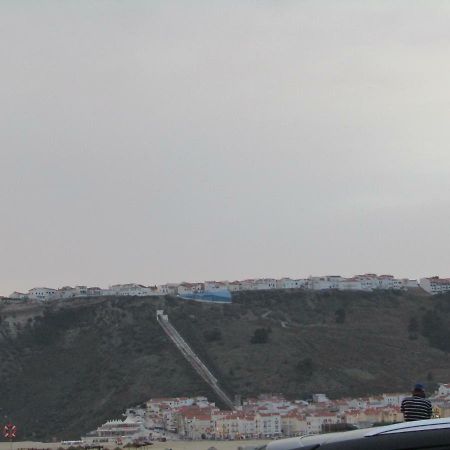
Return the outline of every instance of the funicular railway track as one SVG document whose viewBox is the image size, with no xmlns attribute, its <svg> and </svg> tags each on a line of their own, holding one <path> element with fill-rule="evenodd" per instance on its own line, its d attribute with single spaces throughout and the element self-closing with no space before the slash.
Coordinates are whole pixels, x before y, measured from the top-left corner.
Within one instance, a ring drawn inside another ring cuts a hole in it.
<svg viewBox="0 0 450 450">
<path fill-rule="evenodd" d="M 182 337 L 172 324 L 169 321 L 168 316 L 163 313 L 160 309 L 157 313 L 157 318 L 158 322 L 168 336 L 180 351 L 185 358 L 200 376 L 213 390 L 220 399 L 232 410 L 234 410 L 235 406 L 233 402 L 220 386 L 217 379 L 206 366 Z"/>
</svg>

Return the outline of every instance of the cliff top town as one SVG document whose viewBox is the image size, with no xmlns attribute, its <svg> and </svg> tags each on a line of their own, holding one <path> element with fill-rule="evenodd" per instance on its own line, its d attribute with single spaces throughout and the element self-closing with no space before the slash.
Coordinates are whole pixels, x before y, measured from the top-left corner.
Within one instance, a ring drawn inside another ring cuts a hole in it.
<svg viewBox="0 0 450 450">
<path fill-rule="evenodd" d="M 66 299 L 84 297 L 113 296 L 149 296 L 176 295 L 180 296 L 205 292 L 223 292 L 250 291 L 280 289 L 307 289 L 319 291 L 332 289 L 369 292 L 374 290 L 385 289 L 404 290 L 414 288 L 420 288 L 432 295 L 450 291 L 450 278 L 441 278 L 437 276 L 422 278 L 419 281 L 405 278 L 396 278 L 391 275 L 362 274 L 347 278 L 338 275 L 318 276 L 297 279 L 285 278 L 278 279 L 270 278 L 249 279 L 238 281 L 216 281 L 171 283 L 151 286 L 146 286 L 134 283 L 113 285 L 106 289 L 95 287 L 80 286 L 72 287 L 68 286 L 57 289 L 44 287 L 37 287 L 30 289 L 27 293 L 13 292 L 8 299 L 19 300 L 34 300 L 45 301 L 55 299 Z"/>
</svg>

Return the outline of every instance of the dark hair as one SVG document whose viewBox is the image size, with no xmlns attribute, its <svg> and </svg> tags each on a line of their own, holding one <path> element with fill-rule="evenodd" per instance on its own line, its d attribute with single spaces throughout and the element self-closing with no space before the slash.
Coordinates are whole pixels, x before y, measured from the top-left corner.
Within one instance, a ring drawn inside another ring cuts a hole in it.
<svg viewBox="0 0 450 450">
<path fill-rule="evenodd" d="M 413 396 L 425 398 L 426 397 L 425 393 L 423 389 L 416 389 L 418 388 L 414 389 L 412 393 L 413 395 Z"/>
</svg>

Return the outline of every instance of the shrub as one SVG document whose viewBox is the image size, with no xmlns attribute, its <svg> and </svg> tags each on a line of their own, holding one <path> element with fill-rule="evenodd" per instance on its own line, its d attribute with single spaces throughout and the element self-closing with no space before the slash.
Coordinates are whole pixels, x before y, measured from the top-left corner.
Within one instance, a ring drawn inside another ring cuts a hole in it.
<svg viewBox="0 0 450 450">
<path fill-rule="evenodd" d="M 260 344 L 267 343 L 269 338 L 270 330 L 270 329 L 263 328 L 259 328 L 254 331 L 254 335 L 252 337 L 250 341 L 253 344 Z"/>
<path fill-rule="evenodd" d="M 206 342 L 210 342 L 219 341 L 222 339 L 222 335 L 220 330 L 218 328 L 214 328 L 216 329 L 208 330 L 204 331 L 203 336 Z"/>
</svg>

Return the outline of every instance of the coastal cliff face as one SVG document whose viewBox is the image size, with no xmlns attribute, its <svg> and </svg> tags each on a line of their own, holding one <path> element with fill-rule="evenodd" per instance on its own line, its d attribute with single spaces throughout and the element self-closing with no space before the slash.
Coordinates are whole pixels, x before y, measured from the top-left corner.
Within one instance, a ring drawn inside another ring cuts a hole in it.
<svg viewBox="0 0 450 450">
<path fill-rule="evenodd" d="M 216 305 L 190 302 L 170 297 L 80 299 L 47 303 L 5 304 L 0 305 L 0 417 L 8 417 L 18 425 L 21 439 L 76 438 L 111 418 L 119 418 L 125 408 L 144 402 L 151 397 L 168 396 L 207 395 L 211 400 L 217 400 L 168 339 L 156 321 L 156 309 L 164 309 L 173 324 L 214 373 L 229 394 L 239 394 L 243 397 L 265 392 L 280 392 L 291 398 L 308 398 L 312 393 L 321 392 L 334 397 L 409 390 L 411 384 L 419 380 L 431 387 L 437 382 L 450 382 L 450 296 L 429 297 L 419 291 L 401 292 L 312 292 L 294 290 L 235 293 L 232 305 Z"/>
</svg>

